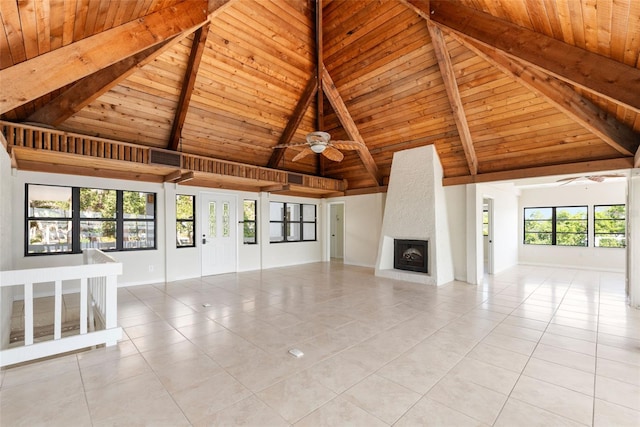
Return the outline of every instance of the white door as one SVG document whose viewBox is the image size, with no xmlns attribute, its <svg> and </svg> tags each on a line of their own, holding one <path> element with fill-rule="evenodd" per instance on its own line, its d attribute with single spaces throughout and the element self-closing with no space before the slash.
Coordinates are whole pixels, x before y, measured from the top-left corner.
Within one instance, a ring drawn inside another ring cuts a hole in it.
<svg viewBox="0 0 640 427">
<path fill-rule="evenodd" d="M 237 239 L 236 200 L 235 196 L 221 194 L 203 193 L 201 200 L 200 218 L 201 228 L 201 254 L 202 276 L 227 273 L 237 271 L 236 255 L 237 251 Z"/>
<path fill-rule="evenodd" d="M 330 250 L 330 258 L 343 259 L 344 255 L 344 204 L 331 204 L 330 207 Z"/>
</svg>

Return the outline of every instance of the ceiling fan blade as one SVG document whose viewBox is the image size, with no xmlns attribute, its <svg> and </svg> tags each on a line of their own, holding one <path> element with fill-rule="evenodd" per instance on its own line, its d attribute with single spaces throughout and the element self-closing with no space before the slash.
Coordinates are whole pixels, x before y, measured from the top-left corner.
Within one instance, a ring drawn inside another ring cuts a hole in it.
<svg viewBox="0 0 640 427">
<path fill-rule="evenodd" d="M 365 147 L 363 143 L 355 141 L 342 140 L 338 140 L 336 141 L 332 141 L 331 140 L 330 145 L 338 149 L 345 150 L 359 150 Z"/>
<path fill-rule="evenodd" d="M 274 149 L 277 148 L 284 148 L 302 146 L 307 145 L 309 144 L 305 142 L 303 143 L 285 144 L 280 144 L 273 147 Z"/>
<path fill-rule="evenodd" d="M 343 160 L 344 156 L 340 151 L 335 148 L 331 146 L 327 146 L 323 152 L 321 153 L 330 160 L 337 162 L 339 162 Z"/>
<path fill-rule="evenodd" d="M 310 154 L 312 154 L 314 153 L 311 149 L 310 147 L 307 147 L 304 149 L 299 153 L 292 159 L 293 162 L 297 161 L 305 157 Z M 307 144 L 302 144 L 305 145 Z"/>
</svg>

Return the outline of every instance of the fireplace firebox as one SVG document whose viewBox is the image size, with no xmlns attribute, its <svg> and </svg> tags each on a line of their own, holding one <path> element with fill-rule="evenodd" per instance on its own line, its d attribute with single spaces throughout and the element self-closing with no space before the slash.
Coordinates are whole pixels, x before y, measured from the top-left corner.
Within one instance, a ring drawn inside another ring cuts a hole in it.
<svg viewBox="0 0 640 427">
<path fill-rule="evenodd" d="M 394 269 L 396 269 L 424 273 L 428 273 L 428 240 L 422 240 L 394 239 Z"/>
</svg>

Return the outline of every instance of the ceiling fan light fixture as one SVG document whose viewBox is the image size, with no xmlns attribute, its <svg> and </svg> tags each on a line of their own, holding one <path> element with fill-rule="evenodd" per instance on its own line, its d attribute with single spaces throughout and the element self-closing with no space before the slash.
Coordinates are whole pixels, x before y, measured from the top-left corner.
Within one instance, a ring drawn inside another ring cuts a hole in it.
<svg viewBox="0 0 640 427">
<path fill-rule="evenodd" d="M 309 146 L 314 153 L 319 154 L 321 153 L 326 149 L 327 145 L 322 143 L 316 143 Z"/>
</svg>

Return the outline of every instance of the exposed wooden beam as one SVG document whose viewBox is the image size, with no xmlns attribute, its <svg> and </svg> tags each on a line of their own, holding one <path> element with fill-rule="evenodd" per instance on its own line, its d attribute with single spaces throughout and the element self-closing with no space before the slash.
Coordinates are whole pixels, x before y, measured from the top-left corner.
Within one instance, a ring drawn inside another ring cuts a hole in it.
<svg viewBox="0 0 640 427">
<path fill-rule="evenodd" d="M 194 0 L 180 3 L 127 23 L 25 61 L 0 71 L 0 81 L 5 82 L 0 97 L 0 114 L 11 110 L 30 101 L 96 72 L 138 52 L 160 43 L 185 31 L 192 31 L 207 22 L 207 2 L 203 0 Z"/>
<path fill-rule="evenodd" d="M 365 167 L 378 186 L 382 182 L 379 171 L 375 162 L 365 144 L 363 139 L 358 130 L 356 125 L 347 108 L 327 70 L 323 68 L 322 77 L 322 86 L 324 91 L 338 118 L 350 139 L 363 144 L 363 149 L 356 150 Z"/>
<path fill-rule="evenodd" d="M 636 152 L 634 160 L 634 168 L 640 168 L 640 147 Z"/>
<path fill-rule="evenodd" d="M 185 33 L 182 37 L 175 37 L 122 60 L 79 80 L 68 89 L 29 116 L 26 121 L 56 126 L 63 122 L 128 77 L 136 71 L 156 58 L 176 42 L 189 35 Z"/>
<path fill-rule="evenodd" d="M 569 83 L 640 113 L 640 97 L 637 92 L 640 85 L 640 69 L 622 63 L 609 58 L 565 43 L 553 38 L 503 20 L 453 1 L 431 0 L 429 3 L 417 0 L 407 0 L 411 5 L 419 10 L 422 16 L 427 15 L 434 21 L 485 44 L 503 51 L 512 56 Z"/>
<path fill-rule="evenodd" d="M 468 124 L 459 91 L 455 74 L 448 50 L 442 33 L 437 26 L 427 21 L 429 31 L 437 60 L 454 117 L 467 162 L 468 167 L 471 175 L 475 175 L 478 170 L 478 162 Z"/>
<path fill-rule="evenodd" d="M 169 139 L 169 149 L 173 150 L 177 150 L 189 105 L 199 67 L 209 31 L 210 23 L 207 23 L 196 30 L 187 66 L 185 71 L 185 75 Z"/>
<path fill-rule="evenodd" d="M 291 187 L 289 184 L 274 184 L 276 185 L 265 186 L 260 188 L 261 193 L 262 192 L 278 192 L 289 191 Z"/>
<path fill-rule="evenodd" d="M 182 171 L 178 169 L 164 176 L 164 182 L 174 182 L 178 180 L 181 176 L 182 175 Z"/>
<path fill-rule="evenodd" d="M 176 181 L 175 179 L 175 183 L 181 183 L 193 180 L 195 176 L 195 175 L 194 171 L 188 171 L 186 172 L 181 174 L 181 175 Z"/>
<path fill-rule="evenodd" d="M 324 130 L 324 96 L 322 86 L 322 75 L 324 68 L 323 37 L 323 13 L 322 15 L 323 4 L 322 0 L 315 0 L 315 26 L 316 58 L 316 71 L 318 84 L 317 99 L 317 104 L 316 129 L 321 131 Z M 317 174 L 323 177 L 325 169 L 325 158 L 322 156 L 317 156 Z"/>
<path fill-rule="evenodd" d="M 506 74 L 512 77 L 522 85 L 542 96 L 546 101 L 571 118 L 625 156 L 630 156 L 634 154 L 640 145 L 640 136 L 601 109 L 589 100 L 575 92 L 572 87 L 561 81 L 519 61 L 510 57 L 500 50 L 485 45 L 473 39 L 451 31 L 451 36 Z"/>
<path fill-rule="evenodd" d="M 514 170 L 485 173 L 480 173 L 476 175 L 470 175 L 454 177 L 447 177 L 443 178 L 443 185 L 447 186 L 452 185 L 456 185 L 498 181 L 506 181 L 525 178 L 559 175 L 578 173 L 584 173 L 633 168 L 633 157 L 591 161 L 558 165 L 536 167 Z"/>
<path fill-rule="evenodd" d="M 289 144 L 293 137 L 303 118 L 305 113 L 312 101 L 318 89 L 318 81 L 316 75 L 312 75 L 308 82 L 282 134 L 281 135 L 277 145 L 285 144 Z M 270 168 L 276 168 L 284 155 L 286 147 L 280 147 L 274 149 L 267 165 Z"/>
</svg>

